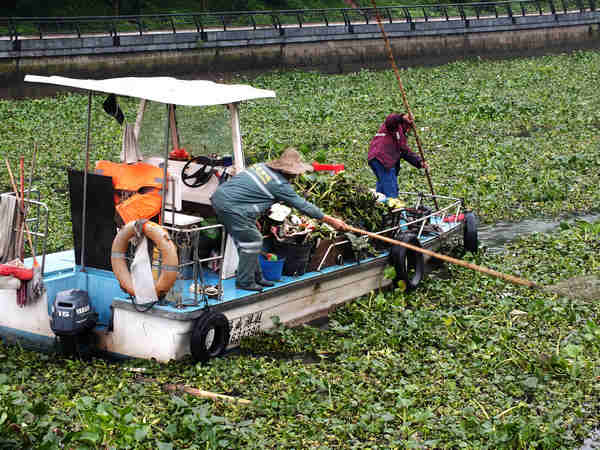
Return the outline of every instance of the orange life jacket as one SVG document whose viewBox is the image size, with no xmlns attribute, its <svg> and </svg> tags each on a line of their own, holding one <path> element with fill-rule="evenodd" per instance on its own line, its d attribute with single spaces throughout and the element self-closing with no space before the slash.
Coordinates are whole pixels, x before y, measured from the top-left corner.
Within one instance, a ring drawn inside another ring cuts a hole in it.
<svg viewBox="0 0 600 450">
<path fill-rule="evenodd" d="M 111 177 L 115 189 L 132 192 L 136 192 L 143 188 L 152 188 L 150 191 L 143 194 L 137 193 L 125 200 L 119 203 L 120 199 L 118 195 L 115 195 L 116 210 L 125 223 L 139 219 L 149 219 L 154 217 L 160 212 L 162 201 L 161 191 L 163 184 L 164 170 L 149 164 L 139 162 L 134 164 L 116 163 L 109 161 L 101 160 L 96 162 L 95 172 L 99 174 Z"/>
<path fill-rule="evenodd" d="M 148 164 L 140 162 L 134 164 L 116 163 L 109 161 L 101 160 L 96 162 L 95 171 L 98 174 L 109 176 L 113 178 L 113 185 L 115 189 L 120 190 L 136 192 L 143 187 L 153 187 L 161 190 L 163 185 L 164 170 L 158 167 Z"/>
<path fill-rule="evenodd" d="M 162 197 L 160 192 L 156 190 L 151 191 L 143 194 L 135 194 L 122 202 L 116 206 L 116 209 L 125 224 L 138 219 L 151 219 L 161 212 Z"/>
</svg>

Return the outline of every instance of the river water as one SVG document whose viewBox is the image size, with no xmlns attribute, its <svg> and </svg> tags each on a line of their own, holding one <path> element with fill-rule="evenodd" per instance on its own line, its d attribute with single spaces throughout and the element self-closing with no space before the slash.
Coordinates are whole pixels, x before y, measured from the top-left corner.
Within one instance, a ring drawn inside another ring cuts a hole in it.
<svg viewBox="0 0 600 450">
<path fill-rule="evenodd" d="M 501 222 L 491 225 L 485 225 L 480 227 L 478 231 L 480 244 L 486 247 L 487 251 L 494 253 L 502 252 L 505 244 L 519 237 L 537 232 L 549 232 L 559 227 L 562 222 L 572 223 L 576 220 L 581 220 L 592 223 L 600 221 L 600 213 L 574 215 L 561 220 L 535 219 L 530 219 L 515 223 Z"/>
</svg>

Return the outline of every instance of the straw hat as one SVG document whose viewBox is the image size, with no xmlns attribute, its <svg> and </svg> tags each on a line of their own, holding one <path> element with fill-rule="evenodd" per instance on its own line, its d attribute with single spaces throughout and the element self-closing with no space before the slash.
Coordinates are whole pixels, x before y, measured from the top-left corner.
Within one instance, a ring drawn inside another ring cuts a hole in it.
<svg viewBox="0 0 600 450">
<path fill-rule="evenodd" d="M 291 147 L 286 149 L 280 157 L 280 158 L 274 160 L 266 163 L 267 166 L 275 170 L 285 173 L 295 175 L 300 175 L 307 171 L 314 171 L 312 165 L 303 162 L 300 153 L 295 148 Z"/>
</svg>

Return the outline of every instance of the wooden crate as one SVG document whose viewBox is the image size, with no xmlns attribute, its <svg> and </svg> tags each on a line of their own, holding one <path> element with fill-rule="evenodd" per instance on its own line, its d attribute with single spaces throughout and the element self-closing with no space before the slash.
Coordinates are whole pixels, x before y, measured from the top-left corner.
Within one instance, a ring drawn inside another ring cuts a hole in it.
<svg viewBox="0 0 600 450">
<path fill-rule="evenodd" d="M 332 247 L 327 256 L 321 268 L 321 269 L 339 264 L 340 259 L 345 262 L 352 261 L 356 259 L 350 243 L 340 245 Z M 344 236 L 336 238 L 335 240 L 326 240 L 322 239 L 318 241 L 314 249 L 308 264 L 307 271 L 316 271 L 330 245 L 347 240 Z"/>
</svg>

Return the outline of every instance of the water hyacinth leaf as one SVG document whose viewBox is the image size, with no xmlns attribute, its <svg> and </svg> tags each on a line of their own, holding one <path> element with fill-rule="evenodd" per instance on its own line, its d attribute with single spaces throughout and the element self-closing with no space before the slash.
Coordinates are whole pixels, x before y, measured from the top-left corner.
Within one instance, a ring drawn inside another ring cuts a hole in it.
<svg viewBox="0 0 600 450">
<path fill-rule="evenodd" d="M 389 280 L 392 280 L 396 278 L 396 271 L 394 266 L 387 266 L 384 271 L 384 277 Z"/>
<path fill-rule="evenodd" d="M 81 432 L 75 433 L 72 438 L 72 440 L 78 442 L 76 441 L 86 442 L 92 444 L 97 444 L 102 438 L 100 434 L 95 432 L 83 431 Z"/>
<path fill-rule="evenodd" d="M 144 427 L 140 427 L 136 428 L 135 432 L 134 437 L 136 441 L 141 441 L 145 439 L 148 435 L 149 431 L 149 427 L 148 427 L 142 426 Z"/>
<path fill-rule="evenodd" d="M 523 385 L 528 388 L 533 389 L 537 388 L 538 386 L 538 379 L 535 377 L 528 377 L 523 381 Z"/>
</svg>

